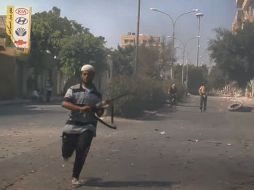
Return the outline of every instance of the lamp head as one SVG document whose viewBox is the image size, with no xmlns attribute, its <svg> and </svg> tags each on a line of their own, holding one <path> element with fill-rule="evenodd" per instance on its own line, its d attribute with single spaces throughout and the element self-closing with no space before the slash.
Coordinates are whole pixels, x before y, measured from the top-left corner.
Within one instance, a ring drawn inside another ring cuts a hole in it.
<svg viewBox="0 0 254 190">
<path fill-rule="evenodd" d="M 200 12 L 196 13 L 197 18 L 198 17 L 200 17 L 204 16 L 204 14 Z"/>
<path fill-rule="evenodd" d="M 150 10 L 154 11 L 158 11 L 158 9 L 154 8 L 150 8 Z"/>
</svg>

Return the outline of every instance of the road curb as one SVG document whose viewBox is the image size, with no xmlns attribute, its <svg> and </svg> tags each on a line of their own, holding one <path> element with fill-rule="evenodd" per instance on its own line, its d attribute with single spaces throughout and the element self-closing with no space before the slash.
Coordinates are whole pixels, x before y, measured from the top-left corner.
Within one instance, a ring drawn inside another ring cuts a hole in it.
<svg viewBox="0 0 254 190">
<path fill-rule="evenodd" d="M 4 101 L 0 101 L 0 105 L 11 105 L 22 104 L 26 104 L 31 102 L 31 100 L 2 100 Z"/>
</svg>

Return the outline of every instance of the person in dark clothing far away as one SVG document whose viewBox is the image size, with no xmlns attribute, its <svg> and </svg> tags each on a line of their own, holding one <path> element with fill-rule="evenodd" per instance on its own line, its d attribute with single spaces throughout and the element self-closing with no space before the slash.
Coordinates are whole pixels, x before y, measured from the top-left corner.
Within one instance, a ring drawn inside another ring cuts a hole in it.
<svg viewBox="0 0 254 190">
<path fill-rule="evenodd" d="M 177 91 L 177 89 L 175 83 L 173 83 L 170 87 L 168 91 L 169 97 L 169 101 L 171 105 L 176 105 Z"/>
<path fill-rule="evenodd" d="M 52 84 L 50 80 L 49 79 L 46 83 L 46 102 L 50 102 L 52 94 Z"/>
<path fill-rule="evenodd" d="M 65 161 L 72 156 L 74 150 L 76 154 L 73 168 L 71 184 L 74 186 L 82 185 L 83 181 L 79 179 L 81 171 L 84 165 L 87 156 L 89 151 L 92 140 L 96 135 L 97 120 L 94 115 L 95 113 L 98 117 L 102 116 L 103 112 L 104 112 L 103 108 L 96 108 L 96 104 L 102 101 L 101 94 L 97 90 L 93 83 L 94 76 L 95 74 L 95 70 L 93 66 L 87 64 L 82 66 L 81 71 L 81 81 L 80 83 L 70 87 L 67 91 L 64 97 L 64 100 L 62 104 L 63 107 L 71 111 L 69 117 L 63 130 L 62 141 L 62 156 Z"/>
</svg>

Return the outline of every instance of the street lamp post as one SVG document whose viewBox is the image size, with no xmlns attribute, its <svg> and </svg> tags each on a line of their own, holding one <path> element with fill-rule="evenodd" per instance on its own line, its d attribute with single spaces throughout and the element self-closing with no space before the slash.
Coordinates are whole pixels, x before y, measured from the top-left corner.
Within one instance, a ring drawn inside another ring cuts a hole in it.
<svg viewBox="0 0 254 190">
<path fill-rule="evenodd" d="M 184 72 L 185 58 L 186 48 L 189 43 L 190 42 L 195 39 L 199 38 L 199 36 L 195 36 L 197 37 L 193 37 L 189 39 L 185 42 L 183 42 L 183 41 L 176 38 L 174 39 L 177 40 L 181 43 L 181 44 L 183 48 L 182 47 L 183 52 L 182 57 L 182 73 L 181 78 L 182 76 L 181 81 L 182 79 L 182 84 L 184 84 Z M 170 36 L 167 37 L 171 38 Z"/>
<path fill-rule="evenodd" d="M 183 52 L 183 64 L 184 66 L 185 60 L 185 58 L 186 48 L 189 43 L 190 42 L 195 39 L 199 38 L 199 36 L 198 36 L 191 38 L 184 43 Z M 184 79 L 183 74 L 184 76 L 184 70 L 183 72 L 184 68 L 185 67 L 182 67 L 182 84 L 184 84 Z M 187 81 L 188 71 L 188 64 L 185 65 L 187 65 L 186 78 L 186 82 L 189 82 Z"/>
<path fill-rule="evenodd" d="M 174 19 L 167 13 L 155 8 L 150 8 L 150 10 L 158 12 L 165 15 L 171 20 L 172 24 L 172 38 L 173 54 L 172 59 L 171 74 L 171 79 L 173 79 L 173 66 L 174 62 L 175 48 L 175 28 L 177 20 L 181 17 L 187 14 L 193 13 L 197 13 L 199 11 L 198 9 L 194 9 L 191 11 L 189 11 L 182 13 L 179 15 Z"/>
<path fill-rule="evenodd" d="M 197 68 L 199 65 L 199 58 L 200 44 L 200 20 L 203 15 L 204 17 L 204 14 L 200 12 L 195 14 L 197 15 L 196 16 L 198 20 L 198 36 L 199 36 L 198 40 L 197 55 Z"/>
</svg>

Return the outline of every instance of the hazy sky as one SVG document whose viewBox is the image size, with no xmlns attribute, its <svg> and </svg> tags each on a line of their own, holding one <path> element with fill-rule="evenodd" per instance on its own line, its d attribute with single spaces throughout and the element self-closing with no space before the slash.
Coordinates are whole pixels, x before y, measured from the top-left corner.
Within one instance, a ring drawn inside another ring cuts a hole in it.
<svg viewBox="0 0 254 190">
<path fill-rule="evenodd" d="M 107 47 L 116 47 L 120 42 L 120 36 L 129 32 L 136 32 L 137 18 L 137 4 L 138 0 L 0 0 L 0 14 L 6 14 L 6 5 L 23 6 L 30 6 L 34 9 L 32 13 L 51 10 L 53 6 L 55 6 L 61 9 L 61 15 L 76 21 L 89 29 L 95 36 L 104 36 L 107 42 Z M 208 40 L 214 38 L 215 33 L 214 33 L 213 29 L 219 27 L 230 29 L 233 21 L 236 10 L 236 4 L 235 0 L 152 0 L 141 0 L 141 10 L 140 33 L 158 36 L 167 36 L 172 35 L 172 24 L 168 17 L 159 13 L 150 10 L 149 8 L 153 7 L 165 12 L 175 18 L 182 13 L 197 8 L 201 10 L 204 16 L 201 20 L 201 44 L 200 55 L 202 56 L 201 61 L 207 59 L 207 53 L 206 49 Z M 181 40 L 184 42 L 193 37 L 197 36 L 198 26 L 197 19 L 193 13 L 182 17 L 176 22 L 176 38 Z M 187 49 L 190 59 L 194 61 L 197 50 L 197 41 L 193 40 L 188 44 Z M 176 42 L 176 46 L 182 46 L 179 44 Z"/>
</svg>

